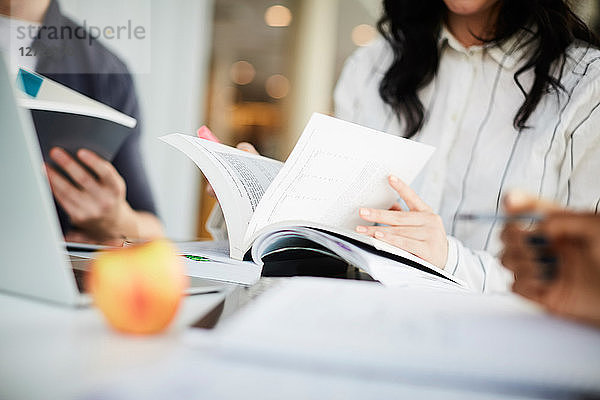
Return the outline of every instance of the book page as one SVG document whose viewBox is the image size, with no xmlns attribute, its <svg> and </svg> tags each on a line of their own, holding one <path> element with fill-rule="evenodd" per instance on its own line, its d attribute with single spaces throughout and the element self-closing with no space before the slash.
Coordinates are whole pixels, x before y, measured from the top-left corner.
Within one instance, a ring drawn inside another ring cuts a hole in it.
<svg viewBox="0 0 600 400">
<path fill-rule="evenodd" d="M 88 97 L 68 87 L 33 72 L 21 69 L 17 78 L 17 84 L 21 89 L 16 92 L 17 100 L 20 106 L 33 110 L 41 110 L 82 115 L 104 119 L 133 129 L 137 123 L 136 119 L 118 111 L 109 106 Z M 27 79 L 27 77 L 33 77 L 41 82 L 39 90 L 34 97 L 24 93 L 23 84 L 23 79 Z"/>
<path fill-rule="evenodd" d="M 373 278 L 388 286 L 405 285 L 416 280 L 426 283 L 440 282 L 444 285 L 450 284 L 455 287 L 464 289 L 468 287 L 465 283 L 448 272 L 406 251 L 371 237 L 359 234 L 353 231 L 338 228 L 326 227 L 320 227 L 319 224 L 302 221 L 291 221 L 270 226 L 259 232 L 252 246 L 252 257 L 255 263 L 262 266 L 262 259 L 265 253 L 276 248 L 282 249 L 289 247 L 284 239 L 288 237 L 293 239 L 304 238 L 329 249 L 350 264 L 360 268 L 369 274 Z M 361 248 L 350 240 L 366 244 L 373 247 Z"/>
<path fill-rule="evenodd" d="M 228 231 L 230 246 L 230 256 L 240 260 L 244 254 L 242 243 L 248 224 L 263 195 L 281 168 L 282 163 L 278 161 L 239 150 L 232 147 L 181 134 L 172 134 L 159 138 L 186 154 L 202 171 L 213 188 L 216 194 L 224 214 Z"/>
<path fill-rule="evenodd" d="M 359 224 L 366 223 L 358 215 L 359 207 L 388 208 L 397 200 L 397 194 L 388 184 L 388 176 L 393 173 L 409 185 L 434 151 L 433 147 L 320 114 L 313 114 L 302 135 L 281 171 L 268 189 L 250 223 L 245 241 L 248 247 L 255 233 L 265 226 L 289 220 L 300 220 L 318 223 L 322 225 L 352 230 Z"/>
<path fill-rule="evenodd" d="M 179 242 L 175 243 L 179 252 L 184 258 L 184 262 L 187 276 L 221 281 L 245 285 L 254 285 L 259 279 L 261 274 L 262 268 L 251 262 L 234 260 L 229 255 L 229 243 L 226 241 L 197 241 L 193 242 Z"/>
</svg>

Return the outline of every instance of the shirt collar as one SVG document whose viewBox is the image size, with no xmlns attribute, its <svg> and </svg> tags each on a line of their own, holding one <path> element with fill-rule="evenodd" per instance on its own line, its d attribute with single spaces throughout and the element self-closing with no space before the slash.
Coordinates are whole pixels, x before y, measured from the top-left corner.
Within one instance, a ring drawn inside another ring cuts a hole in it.
<svg viewBox="0 0 600 400">
<path fill-rule="evenodd" d="M 470 55 L 475 53 L 484 51 L 496 62 L 504 68 L 508 69 L 512 69 L 523 59 L 530 49 L 531 43 L 530 41 L 532 34 L 529 30 L 521 30 L 521 32 L 514 35 L 507 40 L 499 44 L 490 43 L 481 45 L 472 46 L 468 48 L 461 44 L 448 29 L 445 24 L 443 25 L 438 42 L 440 49 L 446 45 L 456 51 Z"/>
</svg>

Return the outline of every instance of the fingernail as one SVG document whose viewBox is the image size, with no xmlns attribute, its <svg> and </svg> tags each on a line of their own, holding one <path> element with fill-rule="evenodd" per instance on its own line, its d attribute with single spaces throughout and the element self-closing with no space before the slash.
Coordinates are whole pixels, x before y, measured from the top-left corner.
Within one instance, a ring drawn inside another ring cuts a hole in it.
<svg viewBox="0 0 600 400">
<path fill-rule="evenodd" d="M 547 238 L 543 235 L 537 234 L 531 234 L 526 237 L 526 240 L 529 245 L 536 247 L 544 247 L 548 246 L 549 242 Z"/>
<path fill-rule="evenodd" d="M 551 254 L 543 254 L 536 258 L 536 262 L 543 264 L 549 265 L 552 264 L 556 264 L 558 261 L 557 257 Z"/>
<path fill-rule="evenodd" d="M 389 178 L 392 183 L 396 183 L 400 180 L 394 175 L 390 175 Z"/>
<path fill-rule="evenodd" d="M 382 232 L 378 231 L 376 231 L 374 235 L 376 238 L 380 239 L 384 237 L 384 234 Z"/>
<path fill-rule="evenodd" d="M 558 271 L 558 260 L 556 256 L 547 254 L 541 256 L 536 259 L 538 267 L 539 273 L 539 278 L 544 281 L 551 281 L 555 279 L 557 275 Z"/>
<path fill-rule="evenodd" d="M 248 143 L 244 142 L 242 142 L 237 145 L 237 148 L 243 151 L 251 151 L 253 147 L 253 146 Z"/>
<path fill-rule="evenodd" d="M 370 215 L 370 210 L 366 208 L 360 208 L 359 210 L 359 214 L 362 216 L 366 216 Z"/>
<path fill-rule="evenodd" d="M 366 233 L 367 231 L 367 229 L 365 227 L 361 226 L 357 226 L 356 229 L 357 232 L 362 233 Z"/>
<path fill-rule="evenodd" d="M 539 264 L 538 268 L 539 270 L 539 278 L 544 281 L 548 282 L 553 281 L 556 277 L 558 273 L 558 265 L 556 264 Z"/>
<path fill-rule="evenodd" d="M 90 151 L 89 151 L 85 149 L 80 149 L 78 152 L 78 157 L 80 158 L 87 159 L 91 156 Z"/>
<path fill-rule="evenodd" d="M 50 152 L 52 157 L 64 158 L 65 154 L 66 154 L 64 150 L 58 147 L 53 147 Z"/>
<path fill-rule="evenodd" d="M 525 192 L 521 190 L 514 189 L 505 195 L 504 199 L 504 203 L 508 208 L 515 207 L 521 207 L 527 204 L 530 200 L 531 196 Z"/>
</svg>

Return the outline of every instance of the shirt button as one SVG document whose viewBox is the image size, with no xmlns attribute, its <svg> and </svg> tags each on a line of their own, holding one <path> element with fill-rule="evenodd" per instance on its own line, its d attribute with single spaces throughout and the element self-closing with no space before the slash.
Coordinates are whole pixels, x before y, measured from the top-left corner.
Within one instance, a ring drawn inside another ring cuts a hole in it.
<svg viewBox="0 0 600 400">
<path fill-rule="evenodd" d="M 451 116 L 451 120 L 454 122 L 456 122 L 458 118 L 457 113 L 453 113 Z"/>
</svg>

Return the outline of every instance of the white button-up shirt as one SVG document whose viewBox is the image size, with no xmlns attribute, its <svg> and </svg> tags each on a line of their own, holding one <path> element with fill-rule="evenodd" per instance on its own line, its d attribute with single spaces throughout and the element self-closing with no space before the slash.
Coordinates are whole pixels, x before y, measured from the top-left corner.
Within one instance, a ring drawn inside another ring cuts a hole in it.
<svg viewBox="0 0 600 400">
<path fill-rule="evenodd" d="M 457 215 L 465 213 L 501 213 L 501 197 L 508 189 L 519 188 L 574 208 L 598 210 L 600 201 L 600 52 L 581 43 L 574 44 L 568 50 L 561 81 L 565 91 L 545 93 L 535 111 L 527 122 L 528 129 L 519 132 L 513 125 L 513 120 L 525 97 L 514 81 L 514 74 L 524 63 L 529 47 L 513 50 L 516 38 L 502 46 L 477 46 L 465 48 L 445 29 L 440 38 L 440 62 L 436 78 L 418 94 L 427 112 L 423 127 L 413 139 L 436 146 L 436 153 L 412 187 L 442 217 L 448 237 L 449 251 L 446 269 L 466 281 L 475 289 L 485 292 L 508 289 L 513 279 L 512 274 L 500 265 L 497 256 L 501 248 L 499 223 L 458 220 Z M 357 50 L 347 61 L 335 91 L 336 115 L 340 118 L 397 135 L 403 135 L 403 125 L 379 94 L 379 85 L 392 60 L 391 48 L 383 39 L 379 39 L 370 46 Z M 519 82 L 527 91 L 532 86 L 534 75 L 530 69 L 519 77 Z"/>
</svg>

